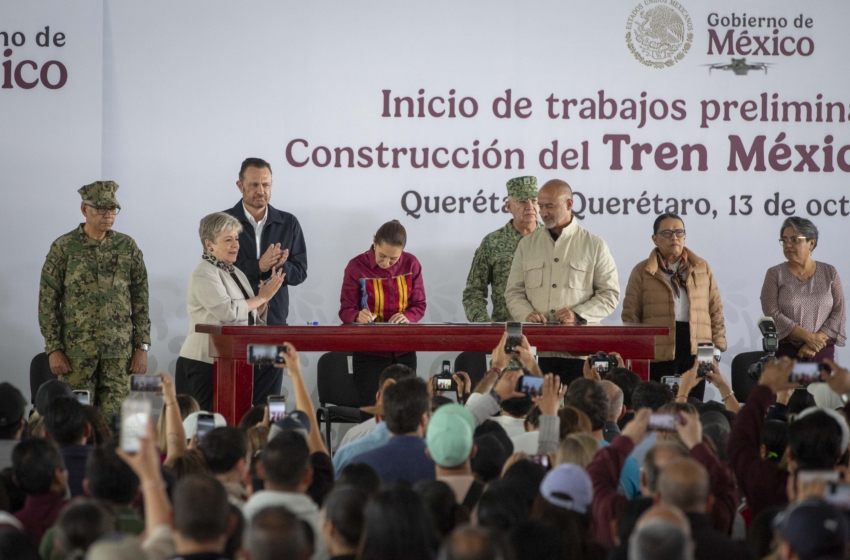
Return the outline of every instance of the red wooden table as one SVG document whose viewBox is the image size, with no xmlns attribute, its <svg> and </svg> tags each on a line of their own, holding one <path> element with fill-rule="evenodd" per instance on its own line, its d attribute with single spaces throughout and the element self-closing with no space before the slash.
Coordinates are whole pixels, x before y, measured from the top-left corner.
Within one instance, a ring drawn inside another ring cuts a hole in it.
<svg viewBox="0 0 850 560">
<path fill-rule="evenodd" d="M 380 324 L 326 326 L 245 326 L 197 325 L 195 331 L 210 334 L 210 354 L 214 359 L 215 382 L 214 397 L 215 411 L 221 413 L 230 425 L 235 425 L 251 407 L 253 387 L 253 366 L 246 363 L 247 344 L 281 344 L 289 341 L 299 352 L 312 351 L 326 352 L 331 351 L 393 352 L 419 351 L 434 352 L 459 351 L 490 352 L 498 343 L 506 327 L 499 324 Z M 654 358 L 655 336 L 668 334 L 668 328 L 643 325 L 606 326 L 602 325 L 561 326 L 523 324 L 523 333 L 538 352 L 564 351 L 576 354 L 587 354 L 599 351 L 618 352 L 643 379 L 648 379 L 649 360 Z"/>
</svg>

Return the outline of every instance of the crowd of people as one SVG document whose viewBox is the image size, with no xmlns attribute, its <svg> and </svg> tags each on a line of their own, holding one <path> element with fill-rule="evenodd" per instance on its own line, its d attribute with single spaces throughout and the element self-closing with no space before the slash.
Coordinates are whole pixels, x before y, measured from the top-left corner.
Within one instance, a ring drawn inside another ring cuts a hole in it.
<svg viewBox="0 0 850 560">
<path fill-rule="evenodd" d="M 0 386 L 0 558 L 30 560 L 103 559 L 270 560 L 274 559 L 445 560 L 579 559 L 698 560 L 848 558 L 850 486 L 843 482 L 850 463 L 850 436 L 843 396 L 850 393 L 850 372 L 827 359 L 819 391 L 809 391 L 790 381 L 794 361 L 786 357 L 768 361 L 756 387 L 742 406 L 735 398 L 705 403 L 689 395 L 698 380 L 696 365 L 683 374 L 678 395 L 659 382 L 643 380 L 622 365 L 601 374 L 588 360 L 580 377 L 565 387 L 556 375 L 541 372 L 526 340 L 508 354 L 505 334 L 492 351 L 492 367 L 474 388 L 463 371 L 454 375 L 458 393 L 449 395 L 402 363 L 386 367 L 373 387 L 376 404 L 366 408 L 370 416 L 331 457 L 320 431 L 294 346 L 287 344 L 281 366 L 293 383 L 291 412 L 271 423 L 267 406 L 254 406 L 235 427 L 217 420 L 213 429 L 199 435 L 199 416 L 206 413 L 191 396 L 180 394 L 168 374 L 158 374 L 164 405 L 158 422 L 151 420 L 131 453 L 106 421 L 100 409 L 80 403 L 66 383 L 52 379 L 39 388 L 31 413 L 21 393 L 8 382 Z M 520 392 L 522 376 L 542 377 L 542 389 L 536 397 Z M 708 380 L 728 390 L 716 365 Z"/>
</svg>

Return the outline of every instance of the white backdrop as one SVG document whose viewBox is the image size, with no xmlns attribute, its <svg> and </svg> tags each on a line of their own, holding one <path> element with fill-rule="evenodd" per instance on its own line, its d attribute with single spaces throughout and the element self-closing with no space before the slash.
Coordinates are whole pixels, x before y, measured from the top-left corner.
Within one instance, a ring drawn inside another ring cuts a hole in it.
<svg viewBox="0 0 850 560">
<path fill-rule="evenodd" d="M 485 234 L 505 224 L 506 214 L 475 211 L 472 205 L 477 194 L 503 196 L 506 179 L 525 174 L 564 179 L 587 198 L 632 199 L 629 215 L 586 212 L 582 225 L 607 240 L 618 265 L 622 290 L 634 265 L 648 256 L 653 215 L 636 212 L 641 196 L 683 199 L 707 199 L 713 211 L 701 216 L 690 205 L 685 216 L 689 246 L 713 266 L 724 301 L 729 344 L 724 370 L 736 353 L 761 347 L 755 322 L 761 314 L 759 295 L 765 269 L 784 260 L 777 242 L 782 216 L 765 215 L 765 198 L 796 199 L 795 214 L 813 218 L 822 233 L 816 258 L 832 264 L 850 282 L 846 251 L 847 216 L 808 215 L 806 202 L 842 199 L 848 177 L 838 164 L 840 148 L 850 142 L 846 121 L 816 123 L 815 102 L 839 103 L 848 114 L 846 58 L 850 4 L 834 1 L 805 7 L 793 2 L 655 2 L 495 1 L 369 2 L 182 1 L 121 2 L 105 0 L 102 24 L 102 105 L 99 82 L 84 82 L 95 93 L 73 105 L 70 77 L 61 97 L 33 98 L 17 109 L 11 105 L 19 91 L 1 89 L 3 191 L 14 230 L 10 265 L 1 270 L 3 376 L 25 385 L 29 360 L 42 349 L 36 314 L 38 273 L 50 242 L 78 223 L 76 188 L 98 178 L 118 181 L 123 209 L 115 228 L 134 237 L 144 252 L 150 277 L 153 349 L 151 368 L 172 370 L 188 324 L 185 308 L 186 280 L 198 257 L 197 223 L 204 214 L 232 206 L 239 199 L 235 183 L 240 162 L 250 155 L 269 160 L 274 170 L 273 204 L 298 216 L 307 240 L 309 266 L 307 282 L 291 290 L 290 322 L 337 323 L 339 289 L 346 261 L 366 248 L 379 224 L 399 218 L 408 230 L 408 250 L 422 261 L 429 308 L 424 321 L 463 321 L 461 294 L 474 250 Z M 409 154 L 399 156 L 399 167 L 360 166 L 307 164 L 299 167 L 287 161 L 287 146 L 298 138 L 292 160 L 302 163 L 316 146 L 362 148 L 417 148 L 417 162 L 424 148 L 489 148 L 495 139 L 503 161 L 497 168 L 411 167 Z M 651 33 L 650 10 L 660 6 L 675 12 L 684 25 L 676 53 L 684 55 L 667 68 L 642 65 L 628 46 L 630 16 Z M 383 117 L 383 92 L 416 98 L 422 88 L 426 102 L 433 96 L 476 99 L 478 110 L 474 117 Z M 583 98 L 598 100 L 600 89 L 623 110 L 622 100 L 663 100 L 670 111 L 664 119 L 582 118 Z M 97 27 L 102 20 L 80 13 L 35 17 L 49 3 L 5 3 L 3 13 L 35 28 L 60 19 L 68 29 Z M 426 213 L 423 206 L 417 219 L 402 208 L 402 196 L 410 190 L 423 197 L 469 197 L 464 213 Z M 556 139 L 561 151 L 587 143 L 587 169 L 542 169 L 538 155 Z M 747 151 L 758 135 L 764 135 L 764 170 L 729 168 L 731 136 L 739 137 Z M 491 103 L 508 89 L 531 102 L 530 117 L 495 118 Z M 612 143 L 604 135 L 629 135 L 631 144 L 652 144 L 639 169 L 633 169 L 632 148 L 622 145 L 622 170 L 612 170 Z M 785 27 L 723 27 L 722 18 L 736 16 L 784 18 Z M 782 101 L 811 103 L 813 122 L 782 122 Z M 730 63 L 732 57 L 772 65 L 741 76 L 705 65 Z M 705 146 L 707 169 L 682 170 L 684 144 Z M 761 122 L 761 107 L 741 115 L 742 102 L 762 100 L 778 102 L 778 122 Z M 74 54 L 76 74 L 100 60 L 100 44 L 89 30 L 90 50 Z M 730 197 L 751 196 L 752 214 L 730 216 Z M 802 159 L 795 145 L 805 152 L 818 145 L 814 158 L 820 171 L 794 169 Z M 525 169 L 505 168 L 505 149 L 522 149 Z M 443 355 L 420 355 L 421 370 L 434 369 Z M 665 150 L 679 149 L 675 169 L 663 170 Z M 788 144 L 788 160 L 769 158 L 776 143 Z M 833 172 L 824 171 L 823 148 L 831 143 Z M 703 105 L 721 115 L 703 127 Z M 760 54 L 730 55 L 728 48 L 752 50 L 763 43 Z M 575 99 L 568 119 L 562 119 L 562 99 Z M 21 193 L 34 191 L 33 204 L 19 205 Z M 723 43 L 723 55 L 710 42 L 711 30 Z M 83 47 L 82 31 L 64 49 Z M 605 323 L 619 324 L 619 308 Z M 316 356 L 306 356 L 312 376 Z M 552 119 L 546 99 L 554 98 Z"/>
</svg>

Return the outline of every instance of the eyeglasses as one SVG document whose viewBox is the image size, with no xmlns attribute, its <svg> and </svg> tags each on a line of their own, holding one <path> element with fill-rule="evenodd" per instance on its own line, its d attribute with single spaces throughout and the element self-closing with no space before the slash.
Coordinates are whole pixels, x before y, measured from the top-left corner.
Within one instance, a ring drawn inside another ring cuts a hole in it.
<svg viewBox="0 0 850 560">
<path fill-rule="evenodd" d="M 665 238 L 670 239 L 675 235 L 676 238 L 684 238 L 687 232 L 683 229 L 678 230 L 665 230 L 657 232 L 657 234 L 662 236 Z"/>
<path fill-rule="evenodd" d="M 120 208 L 114 206 L 108 207 L 100 207 L 89 204 L 85 204 L 96 211 L 97 215 L 104 216 L 110 214 L 118 215 L 120 211 Z"/>
<path fill-rule="evenodd" d="M 784 246 L 787 244 L 797 244 L 808 240 L 808 237 L 802 237 L 794 236 L 796 237 L 785 238 L 781 238 L 778 240 L 780 245 Z"/>
</svg>

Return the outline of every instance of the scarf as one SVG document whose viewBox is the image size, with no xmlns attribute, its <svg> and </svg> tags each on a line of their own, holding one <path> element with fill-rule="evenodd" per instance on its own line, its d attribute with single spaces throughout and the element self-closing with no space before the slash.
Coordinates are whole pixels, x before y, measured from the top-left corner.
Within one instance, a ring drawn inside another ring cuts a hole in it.
<svg viewBox="0 0 850 560">
<path fill-rule="evenodd" d="M 235 268 L 233 264 L 228 264 L 218 259 L 214 256 L 207 252 L 203 252 L 202 259 L 209 262 L 215 266 L 226 271 L 231 274 L 235 273 Z"/>
<path fill-rule="evenodd" d="M 204 252 L 202 256 L 202 259 L 223 270 L 229 273 L 232 278 L 236 283 L 246 300 L 250 299 L 250 297 L 246 290 L 242 285 L 238 277 L 235 272 L 236 269 L 234 265 L 226 263 L 218 259 L 210 253 Z M 248 312 L 248 324 L 252 326 L 255 324 L 254 316 L 253 312 Z"/>
<path fill-rule="evenodd" d="M 675 298 L 680 298 L 680 290 L 687 290 L 687 280 L 689 272 L 689 267 L 687 254 L 687 250 L 683 250 L 679 262 L 677 271 L 672 270 L 667 260 L 662 255 L 658 249 L 656 249 L 656 256 L 659 269 L 666 274 L 671 275 L 670 281 Z"/>
</svg>

